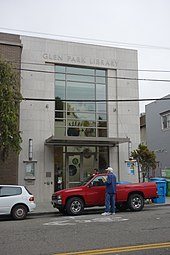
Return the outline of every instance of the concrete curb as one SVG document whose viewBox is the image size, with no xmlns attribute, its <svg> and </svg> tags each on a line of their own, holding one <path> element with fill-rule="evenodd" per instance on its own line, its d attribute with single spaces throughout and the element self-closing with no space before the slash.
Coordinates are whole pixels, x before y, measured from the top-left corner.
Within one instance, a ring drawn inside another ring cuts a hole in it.
<svg viewBox="0 0 170 255">
<path fill-rule="evenodd" d="M 53 215 L 60 214 L 60 213 L 56 211 L 57 212 L 31 212 L 28 214 L 32 216 L 45 215 Z"/>
<path fill-rule="evenodd" d="M 170 206 L 170 204 L 168 203 L 164 203 L 166 204 L 148 204 L 144 206 L 147 207 L 145 206 L 150 207 L 148 206 L 152 207 L 159 207 L 166 206 Z"/>
</svg>

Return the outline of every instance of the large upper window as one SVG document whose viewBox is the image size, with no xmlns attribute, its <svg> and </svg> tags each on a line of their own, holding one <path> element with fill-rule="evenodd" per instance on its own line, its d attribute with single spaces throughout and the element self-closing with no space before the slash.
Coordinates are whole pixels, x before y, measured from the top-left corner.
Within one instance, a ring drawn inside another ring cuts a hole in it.
<svg viewBox="0 0 170 255">
<path fill-rule="evenodd" d="M 55 135 L 60 137 L 67 136 L 73 136 L 96 137 L 107 137 L 107 118 L 106 95 L 106 70 L 95 69 L 75 67 L 63 66 L 55 65 L 55 96 L 56 100 L 55 107 Z"/>
<path fill-rule="evenodd" d="M 166 112 L 168 113 L 161 114 L 162 122 L 162 128 L 163 130 L 168 129 L 170 129 L 170 112 Z"/>
</svg>

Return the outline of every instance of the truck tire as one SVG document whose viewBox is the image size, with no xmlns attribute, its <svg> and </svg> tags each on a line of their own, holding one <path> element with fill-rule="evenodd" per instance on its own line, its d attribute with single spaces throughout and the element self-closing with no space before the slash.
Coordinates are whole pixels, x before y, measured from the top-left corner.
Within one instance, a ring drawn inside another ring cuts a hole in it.
<svg viewBox="0 0 170 255">
<path fill-rule="evenodd" d="M 11 214 L 13 219 L 20 220 L 22 220 L 26 218 L 27 214 L 28 211 L 26 206 L 22 205 L 16 205 L 12 210 Z"/>
<path fill-rule="evenodd" d="M 83 212 L 84 208 L 84 203 L 81 198 L 77 197 L 73 197 L 69 199 L 66 205 L 66 210 L 68 215 L 79 215 Z"/>
<path fill-rule="evenodd" d="M 128 199 L 128 205 L 131 211 L 141 211 L 143 209 L 144 205 L 144 199 L 141 195 L 136 193 L 137 194 L 131 194 Z"/>
</svg>

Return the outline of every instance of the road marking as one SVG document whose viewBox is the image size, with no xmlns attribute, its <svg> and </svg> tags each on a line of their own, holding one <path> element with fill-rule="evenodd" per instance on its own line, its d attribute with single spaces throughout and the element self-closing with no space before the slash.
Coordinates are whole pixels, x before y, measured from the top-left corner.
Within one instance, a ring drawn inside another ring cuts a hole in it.
<svg viewBox="0 0 170 255">
<path fill-rule="evenodd" d="M 105 216 L 89 219 L 82 219 L 84 218 L 80 216 L 79 218 L 77 217 L 69 217 L 68 219 L 64 220 L 58 220 L 51 222 L 45 223 L 42 225 L 58 225 L 62 226 L 71 225 L 75 225 L 79 223 L 81 224 L 88 223 L 95 223 L 100 222 L 101 224 L 101 222 L 105 223 L 126 221 L 128 220 L 127 218 L 123 218 L 119 216 L 120 217 L 114 216 Z"/>
<path fill-rule="evenodd" d="M 45 225 L 63 225 L 61 226 L 70 225 L 76 225 L 76 223 L 72 223 L 68 221 L 70 220 L 66 220 L 64 221 L 55 221 L 47 223 L 42 224 Z"/>
<path fill-rule="evenodd" d="M 72 252 L 60 253 L 52 254 L 55 255 L 92 255 L 107 254 L 120 253 L 134 251 L 145 250 L 156 249 L 169 248 L 170 246 L 170 242 L 165 242 L 167 243 L 160 243 L 150 244 L 146 244 L 134 246 L 129 246 L 113 248 L 104 249 L 92 250 L 88 250 L 76 252 Z"/>
</svg>

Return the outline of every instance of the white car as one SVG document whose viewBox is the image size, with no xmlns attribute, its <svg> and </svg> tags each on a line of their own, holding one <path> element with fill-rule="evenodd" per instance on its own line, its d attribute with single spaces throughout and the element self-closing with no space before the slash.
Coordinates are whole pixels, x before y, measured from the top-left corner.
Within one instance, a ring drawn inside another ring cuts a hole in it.
<svg viewBox="0 0 170 255">
<path fill-rule="evenodd" d="M 13 219 L 21 220 L 25 218 L 27 215 L 27 213 L 33 211 L 36 207 L 36 205 L 34 201 L 34 196 L 28 191 L 26 187 L 17 185 L 0 185 L 0 215 L 11 215 Z"/>
</svg>

